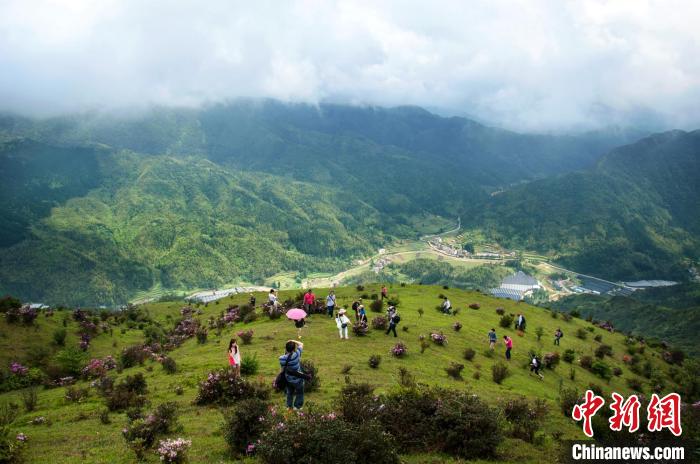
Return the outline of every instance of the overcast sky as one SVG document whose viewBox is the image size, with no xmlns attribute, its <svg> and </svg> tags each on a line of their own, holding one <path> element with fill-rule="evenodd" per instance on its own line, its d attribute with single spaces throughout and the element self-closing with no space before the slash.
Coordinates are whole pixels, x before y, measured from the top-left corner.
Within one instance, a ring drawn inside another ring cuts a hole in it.
<svg viewBox="0 0 700 464">
<path fill-rule="evenodd" d="M 522 130 L 551 131 L 594 128 L 612 124 L 623 125 L 651 124 L 657 127 L 700 128 L 700 2 L 695 0 L 525 1 L 510 0 L 400 1 L 264 1 L 236 2 L 231 0 L 163 1 L 135 0 L 70 0 L 60 1 L 0 0 L 0 109 L 42 115 L 96 108 L 118 108 L 154 104 L 195 105 L 238 97 L 265 97 L 314 103 L 323 101 L 384 105 L 420 105 L 449 114 L 471 114 L 497 125 Z"/>
</svg>

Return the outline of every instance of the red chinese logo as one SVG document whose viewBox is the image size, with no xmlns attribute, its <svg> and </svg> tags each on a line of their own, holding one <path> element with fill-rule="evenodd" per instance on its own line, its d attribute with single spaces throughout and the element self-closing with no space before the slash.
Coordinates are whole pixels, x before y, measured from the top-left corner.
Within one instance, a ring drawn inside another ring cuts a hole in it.
<svg viewBox="0 0 700 464">
<path fill-rule="evenodd" d="M 667 427 L 675 436 L 681 436 L 682 430 L 680 415 L 680 395 L 676 393 L 671 393 L 660 399 L 657 394 L 652 394 L 649 405 L 647 409 L 648 429 L 650 432 L 659 431 Z"/>
<path fill-rule="evenodd" d="M 578 404 L 574 406 L 572 413 L 572 417 L 575 421 L 579 421 L 583 419 L 583 430 L 585 435 L 589 437 L 593 437 L 592 422 L 592 418 L 600 408 L 604 405 L 605 401 L 602 397 L 595 395 L 593 391 L 587 390 L 585 395 L 585 399 L 584 403 L 580 405 Z"/>
<path fill-rule="evenodd" d="M 625 402 L 623 397 L 617 393 L 612 393 L 613 402 L 610 406 L 614 413 L 612 417 L 609 419 L 610 429 L 614 431 L 621 431 L 623 426 L 627 427 L 630 433 L 636 432 L 639 428 L 639 411 L 641 404 L 637 396 L 632 394 Z"/>
</svg>

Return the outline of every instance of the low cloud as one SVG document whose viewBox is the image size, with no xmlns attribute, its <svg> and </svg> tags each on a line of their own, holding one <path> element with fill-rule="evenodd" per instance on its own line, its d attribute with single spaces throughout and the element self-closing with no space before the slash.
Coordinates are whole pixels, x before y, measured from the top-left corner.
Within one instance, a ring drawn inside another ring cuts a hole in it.
<svg viewBox="0 0 700 464">
<path fill-rule="evenodd" d="M 269 97 L 291 101 L 424 106 L 449 114 L 469 114 L 512 129 L 546 131 L 596 128 L 612 124 L 691 128 L 700 127 L 700 4 L 692 0 L 498 1 L 379 2 L 345 1 L 232 2 L 225 0 L 196 1 L 84 0 L 48 1 L 7 0 L 0 4 L 0 109 L 38 115 L 102 108 L 141 107 L 156 104 L 191 106 L 238 97 Z"/>
</svg>

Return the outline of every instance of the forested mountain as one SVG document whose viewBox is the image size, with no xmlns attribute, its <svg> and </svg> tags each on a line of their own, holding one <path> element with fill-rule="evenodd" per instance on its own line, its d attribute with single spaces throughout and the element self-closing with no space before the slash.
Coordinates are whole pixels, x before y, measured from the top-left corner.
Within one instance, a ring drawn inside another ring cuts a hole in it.
<svg viewBox="0 0 700 464">
<path fill-rule="evenodd" d="M 14 116 L 0 117 L 1 213 L 7 225 L 0 235 L 0 291 L 31 299 L 70 304 L 123 303 L 137 291 L 157 285 L 167 288 L 212 287 L 239 280 L 257 282 L 280 271 L 339 270 L 354 258 L 365 256 L 394 237 L 417 237 L 415 219 L 429 213 L 449 218 L 459 215 L 507 245 L 560 252 L 564 263 L 593 271 L 601 254 L 608 258 L 612 250 L 628 264 L 609 274 L 629 278 L 679 272 L 678 257 L 695 253 L 698 244 L 688 231 L 697 227 L 696 203 L 697 186 L 656 188 L 671 176 L 696 173 L 694 142 L 688 140 L 684 159 L 670 146 L 657 162 L 675 166 L 665 174 L 657 170 L 642 183 L 635 181 L 654 169 L 653 146 L 639 156 L 649 157 L 648 166 L 636 162 L 637 174 L 621 173 L 625 153 L 636 154 L 635 144 L 610 154 L 595 167 L 602 154 L 638 135 L 634 132 L 612 131 L 572 136 L 526 135 L 488 127 L 463 118 L 443 118 L 413 106 L 392 109 L 335 105 L 290 105 L 272 101 L 240 101 L 195 109 L 159 108 L 140 113 L 120 114 L 89 113 L 38 120 Z M 489 193 L 502 189 L 507 192 L 491 197 Z M 678 140 L 695 135 L 678 133 Z"/>
<path fill-rule="evenodd" d="M 580 272 L 586 272 L 613 279 L 629 280 L 659 276 L 681 279 L 688 275 L 684 257 L 698 258 L 700 254 L 699 222 L 700 214 L 700 131 L 691 132 L 673 131 L 652 136 L 614 150 L 602 158 L 594 170 L 544 179 L 519 186 L 491 198 L 488 202 L 475 206 L 469 218 L 472 226 L 485 228 L 489 234 L 507 246 L 532 249 L 557 255 L 562 264 Z"/>
</svg>

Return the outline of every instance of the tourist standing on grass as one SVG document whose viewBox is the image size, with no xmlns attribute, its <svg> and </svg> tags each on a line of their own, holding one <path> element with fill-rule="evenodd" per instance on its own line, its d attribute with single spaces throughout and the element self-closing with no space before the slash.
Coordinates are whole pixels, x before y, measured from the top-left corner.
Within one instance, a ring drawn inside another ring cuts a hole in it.
<svg viewBox="0 0 700 464">
<path fill-rule="evenodd" d="M 304 310 L 305 310 L 307 314 L 312 314 L 315 303 L 315 296 L 312 290 L 313 289 L 308 289 L 306 293 L 304 295 L 303 300 Z"/>
<path fill-rule="evenodd" d="M 360 299 L 358 300 L 360 301 L 356 300 L 353 302 L 351 307 L 354 312 L 355 318 L 357 322 L 359 320 L 359 316 L 358 312 L 360 307 L 362 306 L 361 301 L 362 303 L 362 299 Z"/>
<path fill-rule="evenodd" d="M 269 293 L 268 298 L 269 303 L 273 308 L 277 309 L 279 306 L 279 301 L 274 289 L 271 289 Z"/>
<path fill-rule="evenodd" d="M 385 334 L 387 335 L 392 331 L 395 337 L 397 337 L 396 327 L 400 320 L 400 317 L 394 306 L 389 306 L 388 312 L 389 326 Z"/>
<path fill-rule="evenodd" d="M 506 335 L 504 335 L 504 342 L 506 347 L 505 356 L 508 361 L 512 360 L 511 359 L 511 352 L 513 345 L 513 339 Z"/>
<path fill-rule="evenodd" d="M 490 350 L 494 351 L 497 340 L 497 336 L 495 328 L 493 328 L 489 331 L 488 335 Z"/>
<path fill-rule="evenodd" d="M 333 316 L 335 305 L 336 307 L 336 297 L 333 290 L 331 290 L 328 295 L 326 299 L 326 308 L 328 316 L 331 317 Z"/>
<path fill-rule="evenodd" d="M 522 331 L 524 331 L 526 326 L 525 316 L 521 313 L 519 313 L 516 320 L 516 329 Z"/>
<path fill-rule="evenodd" d="M 384 284 L 381 289 L 381 299 L 383 300 L 387 298 L 388 298 L 388 291 L 386 286 Z"/>
<path fill-rule="evenodd" d="M 237 376 L 240 376 L 240 367 L 241 359 L 240 350 L 235 338 L 231 338 L 230 341 L 228 351 L 229 360 L 229 364 L 235 372 Z"/>
<path fill-rule="evenodd" d="M 256 304 L 256 298 L 251 292 L 249 300 L 250 307 L 255 308 Z"/>
<path fill-rule="evenodd" d="M 442 312 L 447 315 L 449 315 L 451 312 L 451 303 L 447 297 L 448 296 L 444 296 L 443 298 L 444 300 L 442 304 Z"/>
<path fill-rule="evenodd" d="M 279 357 L 280 366 L 285 372 L 287 400 L 286 402 L 288 409 L 300 410 L 304 402 L 304 374 L 301 368 L 301 359 L 303 348 L 303 343 L 295 340 L 289 340 L 285 346 L 285 354 Z"/>
<path fill-rule="evenodd" d="M 336 323 L 339 333 L 341 339 L 348 339 L 348 326 L 352 324 L 350 320 L 346 315 L 346 310 L 342 307 L 338 312 L 336 319 Z"/>
<path fill-rule="evenodd" d="M 554 345 L 560 346 L 560 340 L 563 336 L 563 333 L 560 328 L 557 328 L 554 334 Z"/>
</svg>

